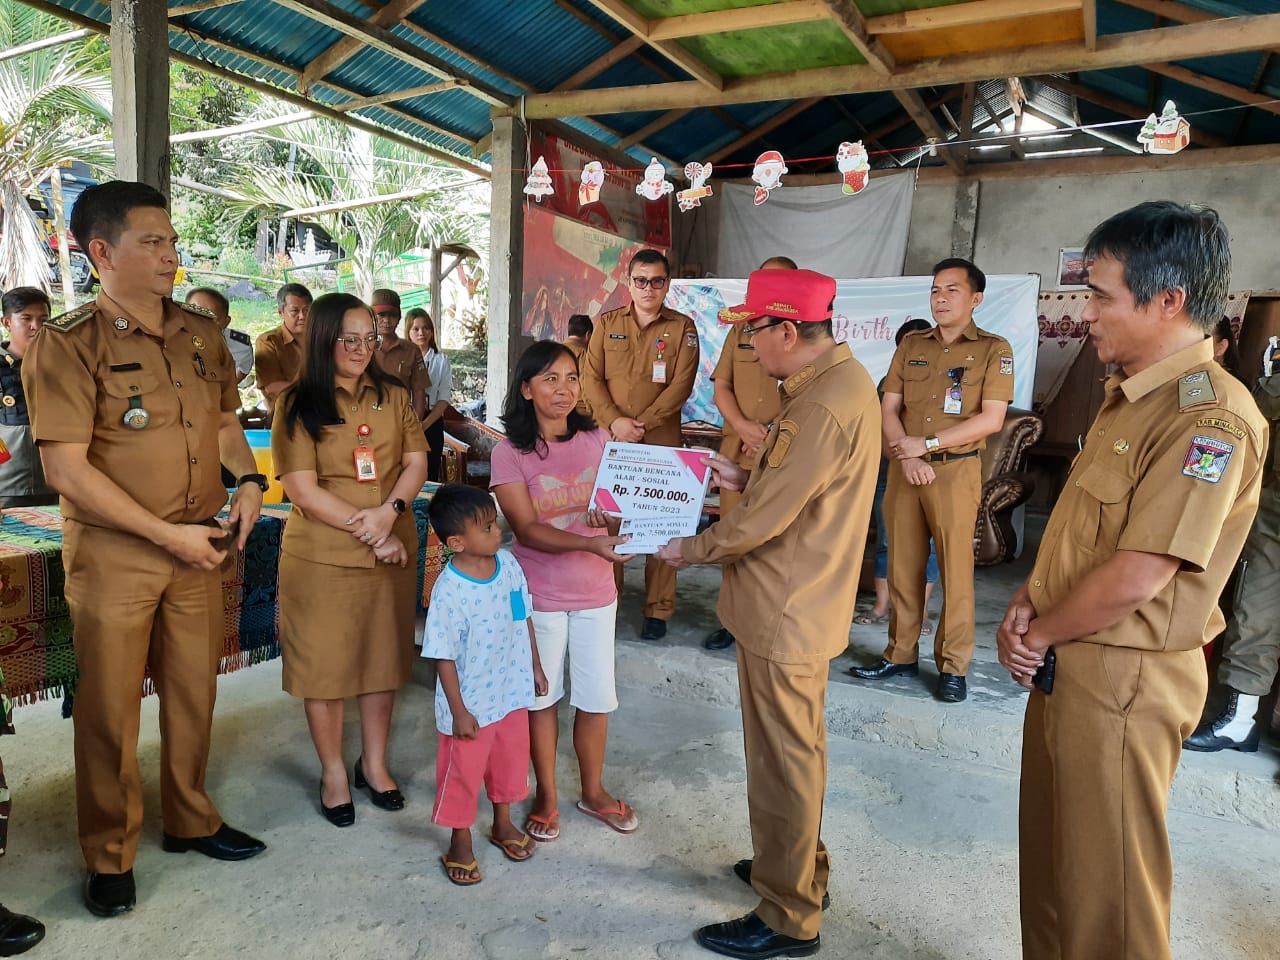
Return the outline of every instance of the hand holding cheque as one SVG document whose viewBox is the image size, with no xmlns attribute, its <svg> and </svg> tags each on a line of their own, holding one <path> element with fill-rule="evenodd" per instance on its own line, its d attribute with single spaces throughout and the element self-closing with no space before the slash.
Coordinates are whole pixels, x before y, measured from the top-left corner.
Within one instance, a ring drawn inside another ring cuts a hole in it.
<svg viewBox="0 0 1280 960">
<path fill-rule="evenodd" d="M 724 463 L 725 468 L 738 469 L 704 450 L 612 442 L 605 447 L 592 495 L 592 505 L 607 514 L 621 519 L 620 534 L 631 538 L 614 548 L 618 554 L 655 554 L 672 539 L 696 534 L 708 484 L 714 467 Z"/>
</svg>

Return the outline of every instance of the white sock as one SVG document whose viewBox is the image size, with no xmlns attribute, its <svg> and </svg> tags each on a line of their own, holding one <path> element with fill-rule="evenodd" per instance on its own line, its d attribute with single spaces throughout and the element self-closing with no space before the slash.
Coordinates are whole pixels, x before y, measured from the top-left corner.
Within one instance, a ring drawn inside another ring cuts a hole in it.
<svg viewBox="0 0 1280 960">
<path fill-rule="evenodd" d="M 1242 694 L 1238 694 L 1237 708 L 1233 719 L 1223 728 L 1217 732 L 1219 736 L 1227 738 L 1240 742 L 1245 740 L 1254 725 L 1254 717 L 1259 705 L 1260 697 Z"/>
</svg>

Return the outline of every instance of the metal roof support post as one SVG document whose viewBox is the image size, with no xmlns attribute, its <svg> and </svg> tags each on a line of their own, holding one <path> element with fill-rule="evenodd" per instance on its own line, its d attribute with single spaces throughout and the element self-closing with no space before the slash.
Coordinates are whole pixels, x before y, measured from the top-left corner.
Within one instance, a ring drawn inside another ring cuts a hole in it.
<svg viewBox="0 0 1280 960">
<path fill-rule="evenodd" d="M 491 149 L 491 193 L 489 295 L 487 322 L 488 344 L 487 421 L 498 424 L 510 378 L 523 347 L 521 334 L 522 312 L 524 235 L 524 184 L 527 161 L 527 132 L 522 117 L 494 116 Z M 440 304 L 432 303 L 432 314 L 440 324 Z"/>
<path fill-rule="evenodd" d="M 169 196 L 169 68 L 168 13 L 166 0 L 111 0 L 110 45 L 112 68 L 113 112 L 113 136 L 115 152 L 115 174 L 118 179 L 145 182 Z"/>
</svg>

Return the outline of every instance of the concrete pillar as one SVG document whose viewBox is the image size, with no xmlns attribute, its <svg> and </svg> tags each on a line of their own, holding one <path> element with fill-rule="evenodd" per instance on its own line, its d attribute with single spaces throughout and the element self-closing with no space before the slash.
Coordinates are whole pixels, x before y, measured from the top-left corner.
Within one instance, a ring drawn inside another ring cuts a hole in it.
<svg viewBox="0 0 1280 960">
<path fill-rule="evenodd" d="M 523 348 L 521 333 L 522 313 L 525 177 L 527 137 L 520 120 L 512 117 L 494 117 L 491 147 L 491 195 L 488 336 L 487 421 L 497 426 L 512 371 Z"/>
<path fill-rule="evenodd" d="M 951 256 L 964 258 L 972 261 L 978 220 L 981 183 L 977 178 L 958 180 L 956 184 L 954 218 L 952 229 Z"/>
<path fill-rule="evenodd" d="M 115 155 L 115 171 L 117 179 L 145 182 L 169 196 L 169 57 L 167 0 L 111 0 L 110 44 L 113 99 L 113 136 Z"/>
</svg>

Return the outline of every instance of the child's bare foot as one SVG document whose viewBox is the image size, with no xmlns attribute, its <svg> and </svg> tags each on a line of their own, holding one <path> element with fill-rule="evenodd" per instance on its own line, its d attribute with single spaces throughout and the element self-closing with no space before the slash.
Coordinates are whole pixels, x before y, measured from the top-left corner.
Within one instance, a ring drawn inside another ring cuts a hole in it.
<svg viewBox="0 0 1280 960">
<path fill-rule="evenodd" d="M 451 845 L 442 859 L 450 882 L 461 885 L 477 883 L 482 879 L 474 853 L 470 829 L 460 830 L 455 829 L 452 834 Z"/>
<path fill-rule="evenodd" d="M 506 803 L 494 803 L 493 808 L 494 814 L 490 842 L 501 849 L 507 858 L 517 862 L 529 859 L 533 854 L 536 846 L 530 836 L 516 828 L 510 817 L 510 805 Z"/>
</svg>

